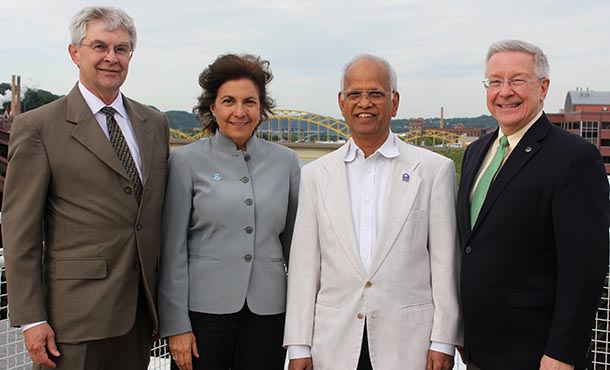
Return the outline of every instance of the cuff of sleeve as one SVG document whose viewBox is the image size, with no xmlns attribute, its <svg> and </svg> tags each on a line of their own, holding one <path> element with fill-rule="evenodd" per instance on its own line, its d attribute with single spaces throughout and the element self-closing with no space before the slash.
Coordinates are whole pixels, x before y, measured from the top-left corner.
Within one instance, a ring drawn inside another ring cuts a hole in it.
<svg viewBox="0 0 610 370">
<path fill-rule="evenodd" d="M 288 353 L 289 359 L 306 358 L 311 357 L 311 351 L 309 346 L 305 345 L 291 345 L 289 346 L 288 347 Z"/>
<path fill-rule="evenodd" d="M 455 346 L 451 344 L 442 343 L 436 342 L 431 342 L 430 349 L 437 352 L 441 352 L 451 356 L 455 356 Z"/>
<path fill-rule="evenodd" d="M 23 332 L 33 327 L 46 323 L 46 321 L 40 321 L 38 322 L 22 325 L 21 327 L 22 331 Z"/>
</svg>

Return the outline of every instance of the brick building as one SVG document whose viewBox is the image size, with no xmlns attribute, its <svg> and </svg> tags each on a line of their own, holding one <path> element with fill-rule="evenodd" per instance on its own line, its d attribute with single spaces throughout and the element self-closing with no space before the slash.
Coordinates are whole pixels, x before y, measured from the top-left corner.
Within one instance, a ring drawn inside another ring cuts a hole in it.
<svg viewBox="0 0 610 370">
<path fill-rule="evenodd" d="M 554 124 L 576 134 L 581 136 L 598 147 L 603 157 L 607 173 L 610 173 L 610 91 L 597 91 L 578 89 L 567 92 L 564 109 L 564 113 L 547 113 L 549 120 Z"/>
<path fill-rule="evenodd" d="M 434 128 L 430 128 L 430 130 L 434 130 L 447 132 L 455 134 L 460 136 L 464 134 L 469 137 L 480 137 L 487 132 L 486 130 L 481 128 L 465 128 L 463 124 L 458 124 L 454 127 L 450 128 L 444 127 Z M 417 118 L 413 119 L 409 119 L 408 129 L 411 131 L 414 130 L 423 130 L 425 121 L 424 118 Z"/>
</svg>

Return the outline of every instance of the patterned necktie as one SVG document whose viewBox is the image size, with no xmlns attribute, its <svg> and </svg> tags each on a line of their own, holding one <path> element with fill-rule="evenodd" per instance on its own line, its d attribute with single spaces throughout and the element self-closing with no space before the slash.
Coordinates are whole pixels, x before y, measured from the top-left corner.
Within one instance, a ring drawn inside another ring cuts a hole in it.
<svg viewBox="0 0 610 370">
<path fill-rule="evenodd" d="M 134 192 L 138 205 L 140 204 L 142 196 L 143 187 L 134 161 L 126 141 L 114 117 L 115 109 L 111 107 L 107 106 L 101 109 L 101 111 L 106 117 L 106 121 L 108 129 L 110 140 L 116 154 L 122 164 L 133 184 Z"/>
<path fill-rule="evenodd" d="M 495 153 L 489 165 L 482 175 L 472 198 L 470 211 L 471 221 L 471 228 L 474 226 L 487 194 L 489 188 L 494 178 L 502 164 L 507 146 L 509 145 L 507 136 L 502 136 L 500 139 L 500 144 Z"/>
</svg>

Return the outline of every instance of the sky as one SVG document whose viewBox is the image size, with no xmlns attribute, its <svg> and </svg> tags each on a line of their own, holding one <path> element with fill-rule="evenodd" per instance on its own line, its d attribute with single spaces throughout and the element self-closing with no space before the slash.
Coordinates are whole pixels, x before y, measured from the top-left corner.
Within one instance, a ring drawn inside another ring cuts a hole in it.
<svg viewBox="0 0 610 370">
<path fill-rule="evenodd" d="M 341 119 L 337 101 L 342 66 L 359 53 L 370 53 L 386 58 L 396 69 L 401 100 L 397 118 L 438 117 L 443 106 L 445 118 L 488 115 L 483 85 L 485 55 L 490 44 L 499 40 L 513 38 L 525 40 L 542 48 L 550 62 L 550 90 L 545 103 L 545 112 L 556 113 L 563 107 L 567 91 L 579 88 L 610 92 L 610 0 L 533 0 L 513 2 L 490 0 L 222 0 L 128 0 L 99 2 L 83 0 L 0 0 L 0 29 L 4 37 L 0 40 L 0 82 L 10 83 L 11 75 L 21 75 L 22 88 L 39 88 L 61 95 L 67 94 L 78 79 L 78 70 L 67 53 L 69 19 L 84 6 L 105 5 L 121 7 L 134 18 L 138 34 L 138 43 L 129 68 L 129 75 L 121 90 L 125 95 L 163 110 L 192 110 L 200 91 L 197 75 L 219 55 L 227 53 L 252 53 L 270 61 L 274 79 L 268 87 L 279 108 L 306 111 Z"/>
</svg>

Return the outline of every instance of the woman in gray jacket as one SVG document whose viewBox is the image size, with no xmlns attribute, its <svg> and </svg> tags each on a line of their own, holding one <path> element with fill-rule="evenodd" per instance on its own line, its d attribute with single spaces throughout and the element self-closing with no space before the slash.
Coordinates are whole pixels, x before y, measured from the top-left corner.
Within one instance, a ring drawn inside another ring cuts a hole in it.
<svg viewBox="0 0 610 370">
<path fill-rule="evenodd" d="M 199 82 L 203 90 L 193 111 L 212 137 L 177 149 L 170 155 L 164 214 L 164 231 L 161 259 L 158 301 L 162 337 L 167 337 L 173 359 L 171 368 L 217 370 L 280 370 L 284 368 L 285 353 L 282 343 L 286 294 L 286 271 L 296 209 L 299 178 L 299 161 L 294 151 L 258 138 L 254 134 L 260 123 L 268 118 L 274 103 L 267 93 L 266 87 L 272 77 L 268 62 L 254 55 L 221 55 L 199 75 Z"/>
</svg>

